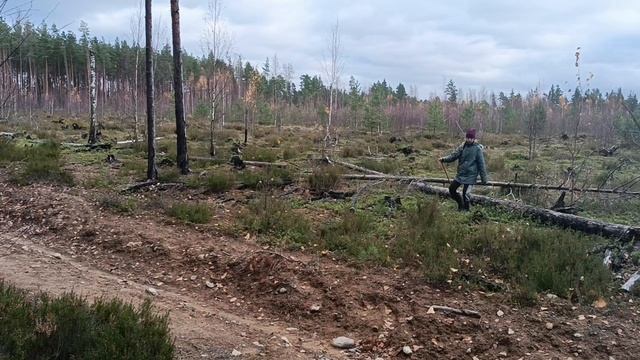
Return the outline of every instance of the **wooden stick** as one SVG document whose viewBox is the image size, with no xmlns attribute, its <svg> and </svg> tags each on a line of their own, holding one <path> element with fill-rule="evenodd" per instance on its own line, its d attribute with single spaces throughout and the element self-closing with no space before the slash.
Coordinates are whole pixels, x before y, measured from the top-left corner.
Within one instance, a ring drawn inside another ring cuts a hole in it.
<svg viewBox="0 0 640 360">
<path fill-rule="evenodd" d="M 632 192 L 613 189 L 582 188 L 570 188 L 562 186 L 552 185 L 533 184 L 491 181 L 481 185 L 486 186 L 513 188 L 533 189 L 550 190 L 583 192 L 604 193 L 639 196 L 640 192 Z M 347 180 L 364 180 L 373 181 L 384 180 L 409 181 L 417 181 L 429 183 L 447 184 L 449 183 L 448 179 L 440 178 L 433 178 L 409 176 L 381 175 L 355 174 L 346 174 L 341 177 Z"/>
<path fill-rule="evenodd" d="M 429 310 L 445 312 L 446 313 L 451 313 L 463 316 L 473 317 L 474 318 L 481 318 L 481 314 L 479 312 L 471 310 L 465 309 L 459 309 L 446 306 L 443 306 L 433 305 L 431 306 L 430 306 Z"/>
</svg>

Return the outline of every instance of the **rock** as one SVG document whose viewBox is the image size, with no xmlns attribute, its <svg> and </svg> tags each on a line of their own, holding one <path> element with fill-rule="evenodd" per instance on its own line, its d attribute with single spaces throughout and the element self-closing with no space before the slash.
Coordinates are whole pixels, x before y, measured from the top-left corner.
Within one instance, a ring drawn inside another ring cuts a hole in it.
<svg viewBox="0 0 640 360">
<path fill-rule="evenodd" d="M 206 281 L 206 286 L 209 288 L 213 288 L 217 286 L 213 283 L 209 281 Z"/>
<path fill-rule="evenodd" d="M 547 322 L 545 325 L 546 329 L 551 330 L 554 328 L 554 324 L 550 322 Z"/>
<path fill-rule="evenodd" d="M 578 319 L 579 321 L 583 321 L 587 319 L 586 318 L 584 315 L 579 315 Z"/>
<path fill-rule="evenodd" d="M 557 299 L 558 297 L 557 295 L 549 293 L 549 294 L 546 295 L 547 299 L 554 300 L 552 299 Z"/>
<path fill-rule="evenodd" d="M 235 349 L 234 348 L 231 354 L 231 356 L 236 357 L 238 357 L 242 355 L 243 354 L 239 351 Z"/>
<path fill-rule="evenodd" d="M 279 294 L 285 294 L 287 292 L 287 288 L 286 287 L 282 287 L 278 289 L 277 292 Z"/>
<path fill-rule="evenodd" d="M 498 310 L 497 312 L 497 316 L 499 317 L 503 317 L 504 316 L 504 312 L 502 310 Z"/>
<path fill-rule="evenodd" d="M 339 336 L 341 337 L 334 338 L 331 343 L 331 345 L 337 348 L 342 349 L 349 349 L 355 347 L 355 341 L 352 339 L 347 337 Z"/>
<path fill-rule="evenodd" d="M 62 255 L 59 253 L 53 253 L 52 256 L 53 257 L 57 259 L 62 259 Z"/>
<path fill-rule="evenodd" d="M 595 308 L 602 309 L 607 307 L 607 303 L 605 299 L 601 298 L 600 298 L 594 302 L 593 305 Z"/>
<path fill-rule="evenodd" d="M 515 331 L 513 329 L 509 328 L 508 330 L 508 334 L 510 335 L 514 335 L 515 333 Z"/>
<path fill-rule="evenodd" d="M 503 352 L 505 351 L 499 353 L 499 355 L 503 357 L 507 357 L 507 352 Z"/>
<path fill-rule="evenodd" d="M 310 309 L 311 312 L 319 312 L 321 308 L 321 305 L 317 304 L 315 304 L 311 306 Z"/>
<path fill-rule="evenodd" d="M 576 338 L 582 338 L 584 335 L 580 333 L 577 332 L 572 335 Z"/>
<path fill-rule="evenodd" d="M 196 275 L 192 275 L 190 278 L 191 281 L 195 281 L 197 278 L 197 276 Z"/>
<path fill-rule="evenodd" d="M 413 352 L 410 346 L 405 346 L 402 348 L 402 352 L 406 355 L 411 355 Z"/>
<path fill-rule="evenodd" d="M 159 291 L 156 289 L 152 287 L 148 287 L 145 291 L 153 296 L 157 296 L 159 295 Z"/>
<path fill-rule="evenodd" d="M 632 292 L 631 291 L 637 284 L 640 279 L 640 272 L 637 271 L 622 285 L 622 289 L 628 292 Z"/>
</svg>

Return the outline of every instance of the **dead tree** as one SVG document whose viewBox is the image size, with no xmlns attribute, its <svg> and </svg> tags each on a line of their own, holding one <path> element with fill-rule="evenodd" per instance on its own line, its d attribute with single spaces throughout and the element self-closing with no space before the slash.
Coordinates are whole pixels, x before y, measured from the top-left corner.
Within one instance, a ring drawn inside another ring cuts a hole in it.
<svg viewBox="0 0 640 360">
<path fill-rule="evenodd" d="M 90 103 L 90 127 L 88 139 L 89 144 L 94 144 L 98 141 L 96 111 L 97 100 L 96 95 L 96 68 L 95 53 L 92 49 L 89 52 L 89 69 L 90 81 L 89 85 Z"/>
<path fill-rule="evenodd" d="M 151 181 L 157 180 L 157 169 L 155 160 L 156 156 L 155 141 L 155 128 L 154 105 L 154 78 L 153 59 L 152 6 L 152 0 L 145 0 L 145 38 L 146 44 L 145 55 L 146 77 L 146 90 L 147 112 L 147 145 L 148 156 L 147 179 Z"/>
<path fill-rule="evenodd" d="M 173 43 L 174 79 L 175 103 L 176 128 L 177 142 L 177 164 L 180 169 L 182 174 L 185 175 L 189 173 L 188 155 L 187 150 L 186 125 L 184 110 L 183 84 L 180 30 L 179 0 L 171 0 L 172 35 Z"/>
</svg>

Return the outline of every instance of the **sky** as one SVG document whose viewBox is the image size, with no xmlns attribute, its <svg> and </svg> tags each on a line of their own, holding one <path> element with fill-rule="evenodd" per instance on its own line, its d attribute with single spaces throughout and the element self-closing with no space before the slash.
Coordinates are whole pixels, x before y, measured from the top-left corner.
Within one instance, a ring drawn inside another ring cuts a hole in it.
<svg viewBox="0 0 640 360">
<path fill-rule="evenodd" d="M 534 1 L 484 0 L 432 1 L 420 0 L 222 0 L 221 20 L 231 42 L 230 54 L 261 67 L 267 58 L 276 55 L 280 64 L 292 64 L 296 80 L 302 74 L 321 75 L 327 84 L 326 61 L 328 57 L 331 29 L 338 21 L 340 38 L 341 86 L 346 87 L 351 76 L 357 79 L 365 89 L 374 82 L 385 79 L 393 88 L 402 82 L 407 89 L 415 88 L 419 98 L 442 94 L 446 83 L 450 78 L 466 94 L 482 96 L 491 92 L 527 92 L 535 87 L 545 92 L 555 83 L 566 91 L 576 86 L 575 52 L 579 46 L 581 83 L 583 88 L 600 88 L 603 92 L 621 87 L 626 93 L 640 91 L 640 1 L 592 0 L 573 1 L 541 0 Z M 32 21 L 39 22 L 46 17 L 48 22 L 77 32 L 81 20 L 87 21 L 92 35 L 106 40 L 131 39 L 130 22 L 137 12 L 139 0 L 33 0 Z M 182 43 L 187 52 L 202 55 L 202 41 L 209 0 L 181 0 Z M 154 5 L 154 26 L 164 30 L 164 39 L 170 43 L 170 23 L 169 0 L 155 0 Z M 23 4 L 26 0 L 9 0 Z"/>
</svg>

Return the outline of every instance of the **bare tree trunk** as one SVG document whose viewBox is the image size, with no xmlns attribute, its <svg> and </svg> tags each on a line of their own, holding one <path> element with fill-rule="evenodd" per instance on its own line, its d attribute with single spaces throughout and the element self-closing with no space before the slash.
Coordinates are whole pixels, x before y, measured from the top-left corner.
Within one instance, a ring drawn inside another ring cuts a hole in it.
<svg viewBox="0 0 640 360">
<path fill-rule="evenodd" d="M 177 144 L 177 164 L 183 175 L 190 172 L 189 168 L 187 151 L 186 124 L 184 112 L 183 84 L 182 73 L 181 43 L 180 34 L 179 0 L 171 0 L 172 35 L 173 43 L 174 77 L 175 105 Z"/>
<path fill-rule="evenodd" d="M 91 49 L 89 52 L 89 68 L 90 82 L 89 86 L 90 100 L 90 127 L 88 139 L 89 144 L 95 144 L 97 141 L 97 131 L 96 108 L 97 104 L 96 93 L 96 67 L 95 54 Z"/>
<path fill-rule="evenodd" d="M 248 141 L 248 109 L 245 105 L 244 114 L 244 144 L 246 145 Z"/>
<path fill-rule="evenodd" d="M 148 159 L 147 176 L 148 180 L 157 180 L 157 170 L 155 160 L 155 129 L 154 106 L 154 79 L 153 64 L 152 21 L 152 0 L 145 0 L 145 28 L 146 48 L 145 55 L 146 77 L 146 90 L 147 112 L 147 139 Z"/>
<path fill-rule="evenodd" d="M 216 153 L 215 148 L 214 132 L 215 124 L 216 107 L 215 98 L 212 102 L 211 116 L 210 127 L 210 155 L 214 157 Z"/>
</svg>

